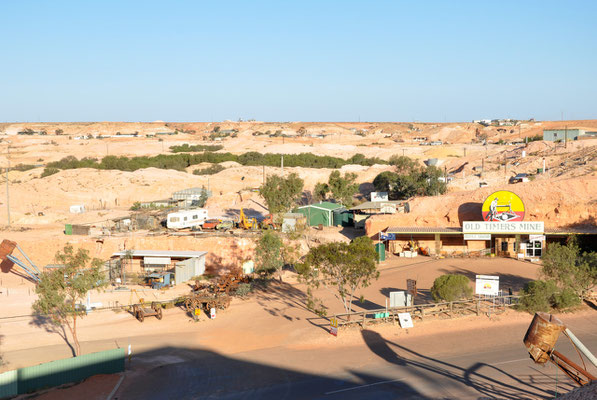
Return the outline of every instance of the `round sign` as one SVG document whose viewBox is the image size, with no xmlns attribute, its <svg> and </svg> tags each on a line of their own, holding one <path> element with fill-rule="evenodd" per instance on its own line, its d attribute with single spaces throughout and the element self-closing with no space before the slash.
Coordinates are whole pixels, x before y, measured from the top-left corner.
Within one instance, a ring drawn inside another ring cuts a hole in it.
<svg viewBox="0 0 597 400">
<path fill-rule="evenodd" d="M 515 221 L 523 221 L 525 211 L 523 202 L 517 195 L 509 191 L 497 191 L 487 197 L 482 206 L 482 215 L 484 221 L 506 222 Z"/>
</svg>

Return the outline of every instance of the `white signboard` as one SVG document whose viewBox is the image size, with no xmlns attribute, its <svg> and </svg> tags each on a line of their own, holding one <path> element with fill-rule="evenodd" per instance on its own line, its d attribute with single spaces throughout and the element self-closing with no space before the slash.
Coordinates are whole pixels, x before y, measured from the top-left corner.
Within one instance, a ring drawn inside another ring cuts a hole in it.
<svg viewBox="0 0 597 400">
<path fill-rule="evenodd" d="M 479 295 L 488 295 L 497 296 L 499 291 L 499 276 L 480 275 L 476 275 L 475 293 Z"/>
<path fill-rule="evenodd" d="M 216 308 L 211 308 L 211 310 L 209 311 L 211 311 L 210 315 L 211 319 L 215 319 L 216 317 Z"/>
<path fill-rule="evenodd" d="M 465 241 L 472 240 L 482 240 L 486 241 L 487 240 L 491 240 L 491 234 L 487 233 L 488 234 L 482 233 L 480 234 L 464 234 L 464 239 Z"/>
<path fill-rule="evenodd" d="M 386 192 L 371 192 L 371 200 L 372 202 L 381 201 L 388 201 L 388 193 Z"/>
<path fill-rule="evenodd" d="M 414 326 L 411 317 L 410 313 L 399 313 L 398 315 L 400 326 L 404 329 L 409 328 L 413 328 Z"/>
<path fill-rule="evenodd" d="M 545 236 L 543 235 L 529 235 L 529 241 L 545 241 Z"/>
<path fill-rule="evenodd" d="M 503 233 L 516 233 L 543 234 L 544 230 L 544 222 L 526 222 L 522 221 L 510 222 L 498 222 L 476 221 L 465 221 L 463 224 L 463 233 L 488 233 L 492 234 Z"/>
</svg>

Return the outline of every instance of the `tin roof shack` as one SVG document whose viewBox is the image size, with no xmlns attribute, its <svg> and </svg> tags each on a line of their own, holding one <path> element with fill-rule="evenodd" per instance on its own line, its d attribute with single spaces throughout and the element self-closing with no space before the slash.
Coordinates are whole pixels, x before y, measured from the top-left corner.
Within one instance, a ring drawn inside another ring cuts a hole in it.
<svg viewBox="0 0 597 400">
<path fill-rule="evenodd" d="M 306 225 L 306 216 L 301 213 L 287 213 L 283 215 L 282 230 L 283 233 L 287 233 L 296 231 L 298 227 L 299 228 Z"/>
<path fill-rule="evenodd" d="M 371 201 L 365 202 L 349 209 L 354 215 L 353 219 L 355 228 L 362 229 L 365 227 L 365 221 L 369 216 L 377 214 L 387 214 L 404 213 L 409 211 L 409 207 L 408 203 L 401 201 L 387 200 L 389 201 Z"/>
<path fill-rule="evenodd" d="M 129 251 L 120 251 L 112 254 L 111 260 L 115 261 L 120 260 L 127 274 L 137 274 L 145 277 L 152 273 L 173 272 L 175 283 L 181 283 L 189 280 L 193 277 L 205 274 L 205 258 L 208 252 L 198 251 L 182 251 L 160 250 L 131 250 Z"/>
<path fill-rule="evenodd" d="M 157 200 L 145 202 L 139 202 L 139 209 L 148 209 L 173 208 L 183 206 L 186 200 L 180 199 L 164 199 L 162 200 Z"/>
<path fill-rule="evenodd" d="M 299 207 L 292 212 L 297 213 L 303 214 L 306 218 L 309 226 L 323 225 L 324 226 L 333 226 L 333 211 L 340 208 L 343 208 L 343 206 L 339 204 L 328 202 L 322 202 L 318 203 L 312 204 L 305 206 Z"/>
<path fill-rule="evenodd" d="M 195 187 L 182 190 L 175 192 L 171 195 L 173 200 L 182 200 L 182 207 L 187 208 L 197 207 L 201 207 L 200 201 L 203 195 L 205 199 L 206 199 L 212 196 L 212 192 L 203 188 L 199 188 Z"/>
</svg>

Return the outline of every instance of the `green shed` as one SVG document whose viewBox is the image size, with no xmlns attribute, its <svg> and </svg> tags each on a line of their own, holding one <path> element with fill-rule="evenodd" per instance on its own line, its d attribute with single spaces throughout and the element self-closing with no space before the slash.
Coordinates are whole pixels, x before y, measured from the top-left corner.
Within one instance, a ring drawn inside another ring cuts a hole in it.
<svg viewBox="0 0 597 400">
<path fill-rule="evenodd" d="M 340 226 L 345 227 L 354 225 L 353 218 L 354 220 L 353 213 L 349 211 L 344 208 L 333 210 L 333 226 Z"/>
<path fill-rule="evenodd" d="M 311 226 L 323 225 L 324 226 L 332 226 L 334 222 L 333 211 L 337 209 L 343 208 L 343 206 L 339 204 L 328 202 L 322 202 L 318 203 L 312 204 L 305 206 L 299 207 L 292 212 L 299 213 L 305 215 L 307 219 L 307 223 Z"/>
</svg>

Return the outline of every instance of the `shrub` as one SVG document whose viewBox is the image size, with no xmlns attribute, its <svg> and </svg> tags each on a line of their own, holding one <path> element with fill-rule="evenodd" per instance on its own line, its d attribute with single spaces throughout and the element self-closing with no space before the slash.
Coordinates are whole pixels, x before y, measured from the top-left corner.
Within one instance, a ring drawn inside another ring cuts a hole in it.
<svg viewBox="0 0 597 400">
<path fill-rule="evenodd" d="M 24 171 L 30 170 L 36 167 L 34 166 L 36 165 L 24 164 L 18 164 L 10 169 L 13 169 L 11 170 Z"/>
<path fill-rule="evenodd" d="M 222 166 L 218 164 L 214 164 L 211 166 L 206 168 L 193 170 L 193 174 L 196 175 L 212 175 L 220 172 L 226 169 Z"/>
<path fill-rule="evenodd" d="M 579 296 L 575 293 L 573 289 L 569 288 L 564 288 L 561 292 L 554 295 L 554 308 L 561 309 L 566 309 L 571 308 L 577 306 L 581 304 L 581 300 Z"/>
<path fill-rule="evenodd" d="M 136 211 L 141 209 L 141 203 L 137 201 L 138 202 L 134 202 L 132 206 L 130 208 L 131 211 Z"/>
<path fill-rule="evenodd" d="M 545 312 L 549 311 L 554 301 L 554 295 L 557 293 L 558 289 L 554 281 L 546 281 L 538 280 L 536 281 L 532 281 L 526 284 L 521 294 L 522 295 L 518 307 L 523 310 L 533 313 L 540 311 Z"/>
<path fill-rule="evenodd" d="M 469 285 L 470 281 L 466 276 L 458 274 L 447 274 L 436 278 L 432 287 L 431 291 L 434 301 L 438 302 L 442 300 L 445 301 L 454 301 L 463 298 L 470 297 L 472 294 L 472 289 Z"/>
<path fill-rule="evenodd" d="M 170 149 L 173 153 L 191 152 L 210 151 L 217 151 L 223 149 L 223 145 L 190 145 L 185 143 L 185 144 L 177 146 L 171 146 Z"/>
<path fill-rule="evenodd" d="M 52 167 L 46 167 L 42 173 L 41 176 L 41 178 L 49 176 L 57 173 L 60 172 L 60 169 Z"/>
<path fill-rule="evenodd" d="M 539 311 L 548 312 L 552 309 L 564 310 L 579 305 L 581 302 L 580 298 L 572 288 L 566 288 L 561 291 L 553 280 L 544 281 L 538 280 L 526 284 L 522 292 L 522 296 L 518 305 L 518 309 L 534 313 Z"/>
<path fill-rule="evenodd" d="M 240 283 L 236 291 L 236 295 L 239 297 L 243 298 L 249 295 L 249 294 L 252 290 L 252 287 L 250 283 Z"/>
</svg>

